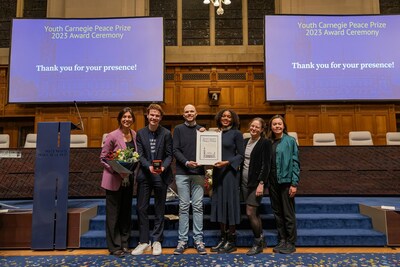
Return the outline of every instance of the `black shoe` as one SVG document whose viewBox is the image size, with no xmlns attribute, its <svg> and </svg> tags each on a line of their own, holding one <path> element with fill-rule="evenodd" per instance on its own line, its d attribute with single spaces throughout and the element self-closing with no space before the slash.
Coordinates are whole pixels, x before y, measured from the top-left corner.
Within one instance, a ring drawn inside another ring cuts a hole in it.
<svg viewBox="0 0 400 267">
<path fill-rule="evenodd" d="M 246 254 L 246 255 L 251 256 L 258 254 L 262 252 L 263 252 L 263 248 L 259 246 L 255 245 L 253 245 L 253 246 Z"/>
<path fill-rule="evenodd" d="M 229 253 L 233 252 L 237 250 L 236 245 L 236 234 L 230 234 L 229 232 L 228 237 L 228 239 L 226 243 L 224 245 L 218 252 L 219 253 Z"/>
<path fill-rule="evenodd" d="M 254 241 L 254 243 L 252 247 L 246 254 L 246 255 L 251 256 L 258 254 L 262 252 L 263 252 L 264 244 L 263 240 L 260 238 L 255 238 Z"/>
<path fill-rule="evenodd" d="M 295 245 L 293 243 L 287 242 L 285 247 L 281 249 L 280 250 L 279 252 L 283 254 L 290 254 L 295 252 L 296 250 Z"/>
<path fill-rule="evenodd" d="M 216 246 L 212 247 L 211 247 L 210 251 L 213 252 L 217 252 L 224 246 L 226 242 L 225 238 L 221 239 L 220 241 Z"/>
<path fill-rule="evenodd" d="M 128 248 L 123 248 L 122 251 L 126 254 L 131 254 L 131 250 Z"/>
<path fill-rule="evenodd" d="M 286 247 L 286 241 L 284 240 L 280 240 L 279 244 L 273 248 L 273 252 L 276 253 L 280 253 L 280 250 Z"/>
<path fill-rule="evenodd" d="M 234 242 L 231 242 L 227 241 L 223 247 L 217 252 L 220 253 L 230 253 L 236 251 L 237 249 Z"/>
<path fill-rule="evenodd" d="M 110 252 L 110 256 L 111 255 L 121 258 L 125 256 L 125 254 L 123 250 L 115 250 L 117 251 Z"/>
<path fill-rule="evenodd" d="M 217 245 L 213 247 L 210 248 L 210 252 L 219 252 L 225 244 L 227 242 L 227 238 L 228 232 L 221 232 L 221 239 Z"/>
</svg>

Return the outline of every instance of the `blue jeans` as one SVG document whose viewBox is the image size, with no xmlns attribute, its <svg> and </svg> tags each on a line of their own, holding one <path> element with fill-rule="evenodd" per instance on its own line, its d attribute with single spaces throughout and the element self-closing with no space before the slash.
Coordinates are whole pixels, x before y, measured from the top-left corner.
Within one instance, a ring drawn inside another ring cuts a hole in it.
<svg viewBox="0 0 400 267">
<path fill-rule="evenodd" d="M 192 204 L 193 216 L 193 238 L 195 242 L 203 242 L 203 206 L 204 184 L 204 175 L 175 175 L 176 182 L 179 198 L 179 241 L 188 242 L 189 218 L 190 200 Z"/>
</svg>

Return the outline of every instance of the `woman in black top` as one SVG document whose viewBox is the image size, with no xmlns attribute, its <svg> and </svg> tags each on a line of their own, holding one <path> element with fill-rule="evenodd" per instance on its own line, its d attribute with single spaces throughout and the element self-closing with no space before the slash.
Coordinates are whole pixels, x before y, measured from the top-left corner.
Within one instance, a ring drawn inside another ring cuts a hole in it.
<svg viewBox="0 0 400 267">
<path fill-rule="evenodd" d="M 246 213 L 250 222 L 254 236 L 254 242 L 252 248 L 245 254 L 250 255 L 254 255 L 262 252 L 264 245 L 262 231 L 262 222 L 259 214 L 258 207 L 260 206 L 264 192 L 264 187 L 266 183 L 270 169 L 272 148 L 271 141 L 264 138 L 265 121 L 261 118 L 254 118 L 249 125 L 250 138 L 244 140 L 244 146 L 245 150 L 244 157 L 244 161 L 242 165 L 241 187 L 243 196 L 246 203 Z"/>
</svg>

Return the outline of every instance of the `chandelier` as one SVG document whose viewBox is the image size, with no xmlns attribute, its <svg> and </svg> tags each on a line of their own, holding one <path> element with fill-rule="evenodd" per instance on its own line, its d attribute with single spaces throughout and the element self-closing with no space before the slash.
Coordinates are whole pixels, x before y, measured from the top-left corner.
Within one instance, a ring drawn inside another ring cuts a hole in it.
<svg viewBox="0 0 400 267">
<path fill-rule="evenodd" d="M 223 4 L 226 5 L 232 4 L 230 0 L 204 0 L 203 3 L 204 4 L 208 4 L 212 3 L 215 7 L 219 7 L 218 8 L 216 11 L 216 12 L 218 15 L 222 15 L 224 13 L 224 9 L 222 7 Z"/>
</svg>

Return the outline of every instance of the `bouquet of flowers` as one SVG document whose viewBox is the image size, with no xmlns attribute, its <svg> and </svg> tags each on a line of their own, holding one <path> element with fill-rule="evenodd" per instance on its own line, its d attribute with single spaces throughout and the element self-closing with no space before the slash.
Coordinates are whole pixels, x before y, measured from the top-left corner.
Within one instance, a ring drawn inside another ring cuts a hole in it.
<svg viewBox="0 0 400 267">
<path fill-rule="evenodd" d="M 213 170 L 211 169 L 207 169 L 205 175 L 205 182 L 204 187 L 209 196 L 213 195 L 212 194 L 212 188 L 213 178 L 212 180 Z"/>
<path fill-rule="evenodd" d="M 114 160 L 117 160 L 121 162 L 129 163 L 133 163 L 138 162 L 139 158 L 139 154 L 135 151 L 133 147 L 132 148 L 128 148 L 121 150 L 123 149 L 119 149 L 116 151 L 111 153 Z"/>
<path fill-rule="evenodd" d="M 115 171 L 121 174 L 131 174 L 136 162 L 138 162 L 140 157 L 138 153 L 133 149 L 135 148 L 127 148 L 125 149 L 118 149 L 118 150 L 114 152 L 110 152 L 106 157 L 107 161 L 113 169 Z M 124 177 L 122 182 L 122 186 L 128 186 L 129 184 L 129 175 L 123 175 L 126 177 Z"/>
</svg>

